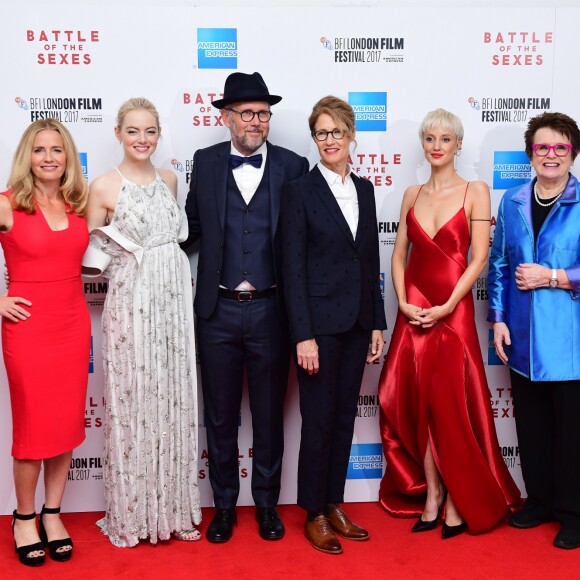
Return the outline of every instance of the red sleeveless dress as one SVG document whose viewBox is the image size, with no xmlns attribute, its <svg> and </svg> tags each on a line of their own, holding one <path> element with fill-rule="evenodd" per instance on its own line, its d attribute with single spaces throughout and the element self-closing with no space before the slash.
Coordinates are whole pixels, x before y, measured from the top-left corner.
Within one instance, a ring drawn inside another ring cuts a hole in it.
<svg viewBox="0 0 580 580">
<path fill-rule="evenodd" d="M 27 320 L 15 323 L 2 317 L 2 347 L 10 392 L 13 428 L 12 456 L 18 459 L 40 459 L 53 457 L 77 447 L 84 439 L 85 408 L 90 352 L 90 318 L 84 297 L 81 275 L 81 260 L 88 243 L 88 233 L 85 219 L 74 214 L 68 214 L 69 229 L 58 231 L 52 231 L 39 207 L 33 215 L 18 210 L 13 212 L 14 222 L 10 232 L 0 234 L 0 239 L 10 277 L 9 295 L 22 297 L 32 301 L 32 307 L 23 306 L 32 314 Z"/>
<path fill-rule="evenodd" d="M 488 531 L 510 513 L 510 508 L 519 506 L 520 494 L 502 458 L 491 413 L 490 396 L 474 319 L 473 295 L 469 291 L 449 316 L 432 327 L 425 329 L 409 324 L 407 318 L 399 311 L 379 383 L 380 425 L 384 452 L 387 463 L 379 494 L 381 503 L 390 514 L 397 517 L 415 517 L 423 512 L 427 487 L 423 465 L 427 443 L 429 439 L 437 466 L 458 510 L 468 525 L 468 531 L 475 534 Z M 465 212 L 463 207 L 430 238 L 417 221 L 412 207 L 407 214 L 408 237 L 412 245 L 405 276 L 407 302 L 422 308 L 445 303 L 468 264 L 467 258 L 471 240 Z"/>
</svg>

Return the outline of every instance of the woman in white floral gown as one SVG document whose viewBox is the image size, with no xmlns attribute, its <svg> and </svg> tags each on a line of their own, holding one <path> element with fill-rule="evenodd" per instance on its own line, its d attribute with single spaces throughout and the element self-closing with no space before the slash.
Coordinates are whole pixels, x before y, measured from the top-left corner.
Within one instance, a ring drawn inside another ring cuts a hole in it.
<svg viewBox="0 0 580 580">
<path fill-rule="evenodd" d="M 115 133 L 124 150 L 124 157 L 118 168 L 96 179 L 91 185 L 87 217 L 91 236 L 91 244 L 84 261 L 87 271 L 109 277 L 109 286 L 102 319 L 105 387 L 104 456 L 105 517 L 97 523 L 115 546 L 135 546 L 142 538 L 154 543 L 173 537 L 188 542 L 202 537 L 195 527 L 201 520 L 197 470 L 197 391 L 191 294 L 191 275 L 188 262 L 178 244 L 187 226 L 176 200 L 177 179 L 172 171 L 155 168 L 151 162 L 160 134 L 158 112 L 148 100 L 140 98 L 127 101 L 119 110 Z"/>
</svg>

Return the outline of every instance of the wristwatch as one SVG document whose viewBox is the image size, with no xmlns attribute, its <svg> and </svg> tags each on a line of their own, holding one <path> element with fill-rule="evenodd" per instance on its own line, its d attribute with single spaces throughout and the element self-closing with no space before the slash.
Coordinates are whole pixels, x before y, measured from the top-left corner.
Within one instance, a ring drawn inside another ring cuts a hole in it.
<svg viewBox="0 0 580 580">
<path fill-rule="evenodd" d="M 556 269 L 552 269 L 552 271 L 551 278 L 549 282 L 549 286 L 552 288 L 556 288 L 558 286 L 557 271 Z"/>
</svg>

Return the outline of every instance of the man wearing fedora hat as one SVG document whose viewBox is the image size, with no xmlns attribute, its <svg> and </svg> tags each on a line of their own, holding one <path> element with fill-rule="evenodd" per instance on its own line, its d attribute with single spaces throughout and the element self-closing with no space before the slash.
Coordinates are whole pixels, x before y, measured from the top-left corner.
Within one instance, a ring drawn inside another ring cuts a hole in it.
<svg viewBox="0 0 580 580">
<path fill-rule="evenodd" d="M 236 519 L 235 509 L 239 491 L 238 456 L 238 426 L 244 371 L 247 375 L 253 431 L 252 490 L 260 536 L 268 540 L 281 539 L 285 531 L 276 509 L 279 496 L 283 447 L 283 408 L 289 371 L 290 347 L 280 276 L 279 206 L 283 185 L 309 171 L 308 160 L 292 152 L 267 142 L 272 106 L 283 98 L 271 94 L 259 73 L 247 74 L 236 72 L 226 78 L 223 98 L 213 102 L 230 132 L 232 140 L 197 150 L 194 156 L 190 188 L 186 204 L 190 238 L 181 245 L 186 251 L 201 237 L 195 305 L 209 456 L 209 472 L 216 512 L 206 534 L 209 541 L 218 543 L 230 540 Z"/>
</svg>

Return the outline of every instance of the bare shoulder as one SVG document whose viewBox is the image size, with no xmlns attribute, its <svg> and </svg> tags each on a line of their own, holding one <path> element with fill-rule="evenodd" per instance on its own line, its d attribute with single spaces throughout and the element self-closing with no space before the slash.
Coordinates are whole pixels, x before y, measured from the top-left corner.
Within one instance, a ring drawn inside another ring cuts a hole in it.
<svg viewBox="0 0 580 580">
<path fill-rule="evenodd" d="M 469 184 L 465 208 L 469 219 L 473 221 L 486 221 L 490 219 L 491 209 L 491 200 L 489 187 L 484 181 L 476 181 Z"/>
<path fill-rule="evenodd" d="M 12 213 L 12 207 L 11 203 L 9 199 L 6 195 L 0 195 L 0 211 L 3 215 Z"/>
<path fill-rule="evenodd" d="M 474 182 L 469 182 L 468 195 L 477 196 L 489 196 L 490 194 L 489 186 L 485 182 L 481 181 L 472 181 Z"/>
<path fill-rule="evenodd" d="M 91 196 L 105 196 L 108 194 L 112 193 L 116 195 L 121 185 L 121 177 L 117 171 L 111 171 L 96 178 L 90 185 L 89 191 Z"/>
<path fill-rule="evenodd" d="M 169 169 L 165 168 L 158 168 L 157 171 L 161 178 L 165 183 L 173 194 L 176 195 L 177 191 L 177 177 L 175 173 Z"/>
<path fill-rule="evenodd" d="M 12 207 L 9 198 L 5 195 L 0 195 L 0 210 L 4 211 L 8 210 L 12 211 Z"/>
<path fill-rule="evenodd" d="M 402 203 L 402 208 L 410 208 L 413 204 L 422 186 L 419 184 L 408 186 L 404 193 Z"/>
<path fill-rule="evenodd" d="M 91 183 L 89 188 L 88 211 L 89 216 L 94 216 L 98 215 L 105 210 L 113 212 L 115 208 L 122 183 L 122 179 L 118 172 L 112 171 L 98 177 Z M 105 220 L 105 215 L 103 214 L 102 219 Z"/>
</svg>

